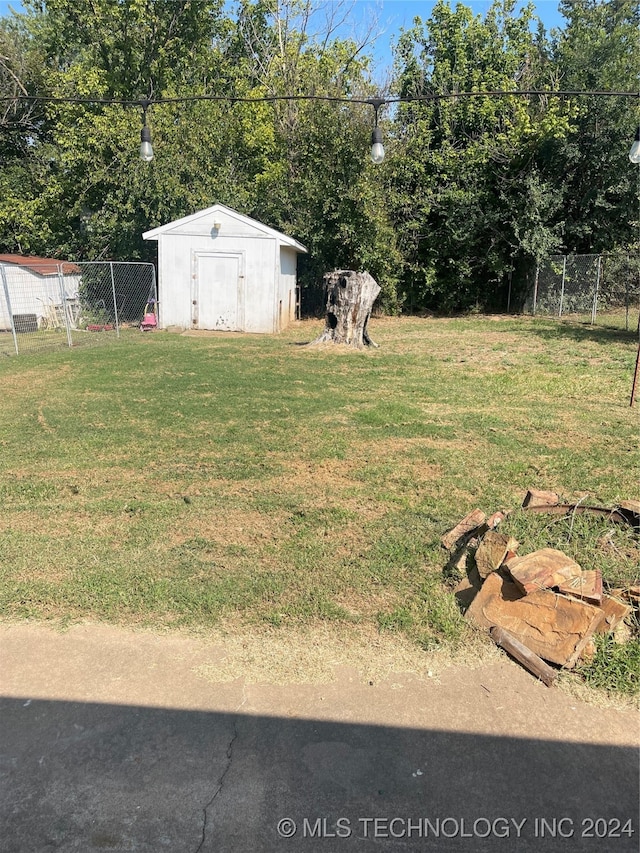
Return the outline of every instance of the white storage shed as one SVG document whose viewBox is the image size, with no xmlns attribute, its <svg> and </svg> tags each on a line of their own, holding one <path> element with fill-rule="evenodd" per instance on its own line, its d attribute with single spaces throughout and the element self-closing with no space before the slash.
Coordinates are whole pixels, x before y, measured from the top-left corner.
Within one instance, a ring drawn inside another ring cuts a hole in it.
<svg viewBox="0 0 640 853">
<path fill-rule="evenodd" d="M 159 325 L 162 329 L 172 326 L 193 329 L 273 333 L 283 330 L 296 316 L 297 254 L 306 253 L 305 247 L 292 238 L 221 204 L 216 205 L 143 234 L 144 240 L 155 240 L 158 244 Z"/>
</svg>

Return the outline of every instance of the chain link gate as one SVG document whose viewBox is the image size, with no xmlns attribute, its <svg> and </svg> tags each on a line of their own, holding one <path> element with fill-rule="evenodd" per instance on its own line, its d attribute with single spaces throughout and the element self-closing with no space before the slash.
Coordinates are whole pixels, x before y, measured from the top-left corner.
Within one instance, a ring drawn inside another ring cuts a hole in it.
<svg viewBox="0 0 640 853">
<path fill-rule="evenodd" d="M 0 353 L 8 355 L 53 348 L 91 345 L 117 340 L 126 329 L 138 329 L 148 304 L 158 305 L 155 266 L 141 262 L 57 262 L 25 258 L 23 263 L 0 264 Z"/>
</svg>

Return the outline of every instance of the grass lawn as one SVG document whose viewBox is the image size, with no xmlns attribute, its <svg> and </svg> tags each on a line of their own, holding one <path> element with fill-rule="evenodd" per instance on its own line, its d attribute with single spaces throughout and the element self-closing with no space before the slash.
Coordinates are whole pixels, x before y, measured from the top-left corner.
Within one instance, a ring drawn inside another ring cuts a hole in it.
<svg viewBox="0 0 640 853">
<path fill-rule="evenodd" d="M 228 618 L 282 628 L 329 621 L 349 632 L 370 629 L 401 632 L 424 648 L 464 646 L 472 633 L 457 609 L 439 537 L 476 505 L 487 512 L 518 507 L 528 486 L 553 490 L 572 501 L 584 496 L 606 506 L 638 495 L 637 409 L 628 407 L 638 338 L 632 333 L 534 318 L 472 317 L 459 319 L 374 318 L 369 331 L 381 348 L 364 352 L 301 347 L 319 333 L 321 322 L 302 322 L 280 336 L 180 336 L 162 332 L 126 337 L 110 346 L 18 356 L 0 361 L 0 504 L 0 612 L 6 618 L 99 619 L 122 623 L 205 628 Z M 516 514 L 509 523 L 522 541 L 553 545 L 602 567 L 606 581 L 625 585 L 638 577 L 638 543 L 631 531 L 580 516 L 572 527 L 538 515 L 535 529 Z M 601 660 L 612 655 L 601 643 Z"/>
</svg>

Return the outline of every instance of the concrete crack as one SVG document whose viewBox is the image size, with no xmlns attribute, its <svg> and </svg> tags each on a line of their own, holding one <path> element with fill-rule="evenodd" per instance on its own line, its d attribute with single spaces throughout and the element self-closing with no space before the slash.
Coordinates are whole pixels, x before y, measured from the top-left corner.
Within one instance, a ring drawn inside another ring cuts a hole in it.
<svg viewBox="0 0 640 853">
<path fill-rule="evenodd" d="M 195 853 L 200 853 L 206 840 L 206 836 L 208 823 L 208 813 L 213 804 L 223 789 L 225 779 L 231 768 L 233 761 L 233 754 L 234 746 L 239 734 L 238 729 L 238 718 L 235 716 L 233 728 L 233 734 L 226 750 L 227 763 L 218 781 L 216 789 L 210 799 L 203 808 L 203 816 L 202 835 L 199 845 L 196 849 Z M 240 710 L 246 701 L 245 689 L 243 685 L 243 696 L 242 701 L 234 713 L 237 715 Z"/>
</svg>

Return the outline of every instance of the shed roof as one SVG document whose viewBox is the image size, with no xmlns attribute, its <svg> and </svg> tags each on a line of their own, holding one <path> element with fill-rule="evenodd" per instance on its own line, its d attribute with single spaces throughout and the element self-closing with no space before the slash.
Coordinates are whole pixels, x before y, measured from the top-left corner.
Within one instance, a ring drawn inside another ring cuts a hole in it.
<svg viewBox="0 0 640 853">
<path fill-rule="evenodd" d="M 35 256 L 25 256 L 14 254 L 0 254 L 0 264 L 6 264 L 20 267 L 41 276 L 56 275 L 61 267 L 62 272 L 66 274 L 73 273 L 79 273 L 80 269 L 76 264 L 66 261 L 50 258 L 46 258 Z"/>
<path fill-rule="evenodd" d="M 224 214 L 244 225 L 267 237 L 274 237 L 283 245 L 293 248 L 300 253 L 307 253 L 307 249 L 300 243 L 293 238 L 241 213 L 221 204 L 217 204 L 210 207 L 162 226 L 157 227 L 142 234 L 144 240 L 156 240 L 162 235 L 180 231 L 186 227 L 197 224 L 201 220 L 206 219 L 216 214 Z"/>
</svg>

